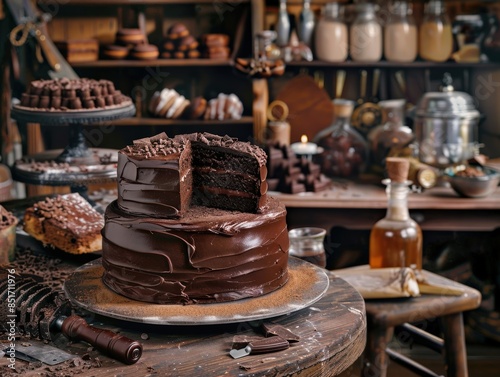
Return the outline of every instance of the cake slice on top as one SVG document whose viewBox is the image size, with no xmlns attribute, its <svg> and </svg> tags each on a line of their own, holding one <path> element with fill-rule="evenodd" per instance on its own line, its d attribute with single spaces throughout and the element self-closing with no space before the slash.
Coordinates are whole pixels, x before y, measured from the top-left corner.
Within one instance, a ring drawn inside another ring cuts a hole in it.
<svg viewBox="0 0 500 377">
<path fill-rule="evenodd" d="M 182 216 L 192 204 L 244 212 L 258 213 L 266 202 L 267 184 L 266 154 L 262 149 L 247 142 L 242 142 L 228 136 L 220 136 L 207 133 L 195 133 L 176 136 L 172 138 L 163 133 L 150 138 L 136 140 L 133 145 L 122 149 L 119 153 L 117 172 L 119 181 L 118 205 L 123 210 L 129 213 L 158 217 L 177 218 Z"/>
</svg>

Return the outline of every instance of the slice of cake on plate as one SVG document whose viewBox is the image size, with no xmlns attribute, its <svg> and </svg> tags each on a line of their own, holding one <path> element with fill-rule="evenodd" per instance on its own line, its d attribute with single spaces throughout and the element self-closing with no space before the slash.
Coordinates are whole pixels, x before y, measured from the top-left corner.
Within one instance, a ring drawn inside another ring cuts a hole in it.
<svg viewBox="0 0 500 377">
<path fill-rule="evenodd" d="M 31 207 L 26 210 L 24 217 L 24 223 L 23 227 L 25 231 L 36 239 L 45 244 L 72 254 L 80 254 L 98 251 L 102 250 L 102 240 L 101 231 L 104 225 L 104 217 L 99 213 L 81 196 L 77 192 L 72 194 L 60 195 L 37 202 Z"/>
</svg>

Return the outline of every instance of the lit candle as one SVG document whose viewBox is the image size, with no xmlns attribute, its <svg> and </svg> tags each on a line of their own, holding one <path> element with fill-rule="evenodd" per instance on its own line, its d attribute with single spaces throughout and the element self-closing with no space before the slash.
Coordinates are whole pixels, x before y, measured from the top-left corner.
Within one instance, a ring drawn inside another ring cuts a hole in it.
<svg viewBox="0 0 500 377">
<path fill-rule="evenodd" d="M 308 142 L 308 139 L 306 135 L 302 135 L 301 138 L 301 142 L 297 142 L 292 144 L 291 147 L 294 153 L 300 155 L 313 155 L 318 153 L 318 148 L 316 144 L 311 142 Z"/>
</svg>

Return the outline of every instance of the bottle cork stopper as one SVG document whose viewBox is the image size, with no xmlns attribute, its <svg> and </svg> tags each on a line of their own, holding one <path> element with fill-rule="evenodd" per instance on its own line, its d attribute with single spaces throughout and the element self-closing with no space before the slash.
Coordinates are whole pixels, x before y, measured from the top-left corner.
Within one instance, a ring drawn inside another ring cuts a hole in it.
<svg viewBox="0 0 500 377">
<path fill-rule="evenodd" d="M 409 169 L 410 165 L 410 162 L 408 158 L 395 157 L 389 157 L 385 159 L 386 164 L 386 168 L 388 176 L 392 182 L 404 183 L 408 178 Z"/>
<path fill-rule="evenodd" d="M 354 107 L 354 102 L 349 100 L 339 99 L 335 99 L 333 102 L 334 113 L 336 116 L 343 117 L 350 117 L 352 114 Z"/>
</svg>

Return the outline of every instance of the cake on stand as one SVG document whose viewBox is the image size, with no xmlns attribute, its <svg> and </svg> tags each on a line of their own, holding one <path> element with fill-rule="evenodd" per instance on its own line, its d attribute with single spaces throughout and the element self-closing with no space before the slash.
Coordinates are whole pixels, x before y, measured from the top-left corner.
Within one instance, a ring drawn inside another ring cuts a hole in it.
<svg viewBox="0 0 500 377">
<path fill-rule="evenodd" d="M 68 145 L 63 149 L 51 150 L 37 154 L 26 156 L 16 162 L 12 169 L 12 174 L 14 179 L 21 182 L 35 185 L 58 186 L 70 186 L 72 192 L 77 192 L 88 200 L 88 185 L 111 183 L 116 180 L 116 173 L 117 151 L 112 149 L 89 147 L 86 142 L 83 126 L 90 125 L 105 124 L 110 121 L 133 116 L 135 112 L 135 106 L 130 100 L 125 103 L 104 109 L 53 111 L 35 109 L 14 105 L 12 109 L 12 118 L 21 123 L 36 123 L 47 126 L 69 127 Z"/>
</svg>

